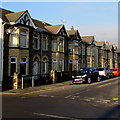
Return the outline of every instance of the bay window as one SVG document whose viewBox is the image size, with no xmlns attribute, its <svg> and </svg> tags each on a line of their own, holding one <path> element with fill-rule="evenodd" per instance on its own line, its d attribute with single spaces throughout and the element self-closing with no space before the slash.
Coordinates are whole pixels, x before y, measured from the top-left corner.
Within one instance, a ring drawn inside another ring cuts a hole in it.
<svg viewBox="0 0 120 120">
<path fill-rule="evenodd" d="M 64 52 L 64 41 L 62 37 L 59 42 L 59 50 L 60 52 Z"/>
<path fill-rule="evenodd" d="M 14 30 L 10 35 L 10 47 L 18 47 L 19 45 L 18 34 L 17 30 Z"/>
<path fill-rule="evenodd" d="M 57 40 L 55 38 L 52 42 L 52 50 L 56 52 L 57 50 Z"/>
</svg>

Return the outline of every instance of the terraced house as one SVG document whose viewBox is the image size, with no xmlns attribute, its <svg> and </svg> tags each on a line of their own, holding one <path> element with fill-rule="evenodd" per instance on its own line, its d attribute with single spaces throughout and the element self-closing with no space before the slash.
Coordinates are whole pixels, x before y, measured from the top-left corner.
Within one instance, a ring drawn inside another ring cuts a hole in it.
<svg viewBox="0 0 120 120">
<path fill-rule="evenodd" d="M 87 43 L 87 48 L 86 46 L 87 52 L 87 67 L 94 67 L 95 62 L 94 53 L 95 40 L 94 36 L 83 36 L 82 39 L 84 41 Z"/>
<path fill-rule="evenodd" d="M 22 75 L 26 76 L 27 75 L 32 75 L 49 74 L 51 70 L 62 71 L 77 71 L 81 68 L 86 67 L 104 67 L 102 66 L 111 67 L 115 67 L 116 63 L 119 66 L 118 56 L 119 52 L 115 52 L 117 48 L 113 45 L 109 45 L 108 43 L 102 42 L 98 42 L 96 43 L 94 36 L 85 36 L 81 37 L 79 31 L 77 30 L 72 26 L 70 30 L 66 30 L 65 26 L 62 24 L 56 25 L 52 25 L 43 21 L 37 20 L 32 18 L 27 10 L 19 12 L 15 12 L 7 10 L 1 8 L 0 10 L 2 11 L 2 15 L 0 19 L 1 41 L 0 39 L 1 45 L 1 57 L 0 55 L 1 61 L 1 73 L 3 73 L 3 78 L 6 79 L 11 76 L 16 72 L 21 74 Z"/>
<path fill-rule="evenodd" d="M 78 71 L 80 68 L 81 66 L 82 68 L 81 63 L 82 60 L 80 59 L 81 53 L 81 38 L 78 30 L 75 30 L 73 26 L 72 26 L 71 30 L 67 30 L 69 36 L 68 47 L 68 52 L 69 50 L 68 57 L 68 70 L 71 71 Z"/>
</svg>

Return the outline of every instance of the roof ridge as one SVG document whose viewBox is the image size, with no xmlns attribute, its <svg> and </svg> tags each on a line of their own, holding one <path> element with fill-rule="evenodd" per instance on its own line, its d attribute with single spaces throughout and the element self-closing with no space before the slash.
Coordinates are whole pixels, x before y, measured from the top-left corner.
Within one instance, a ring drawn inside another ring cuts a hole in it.
<svg viewBox="0 0 120 120">
<path fill-rule="evenodd" d="M 24 11 L 15 12 L 7 14 L 5 15 L 14 14 L 21 13 L 24 12 L 23 13 L 29 10 L 24 10 Z"/>
<path fill-rule="evenodd" d="M 2 8 L 0 8 L 0 9 L 5 11 L 15 13 L 13 11 Z"/>
</svg>

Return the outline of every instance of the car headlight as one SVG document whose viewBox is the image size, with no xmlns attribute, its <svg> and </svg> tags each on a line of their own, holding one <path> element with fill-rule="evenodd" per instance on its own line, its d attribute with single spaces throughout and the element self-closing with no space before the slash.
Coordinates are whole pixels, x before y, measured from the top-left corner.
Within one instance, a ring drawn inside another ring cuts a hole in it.
<svg viewBox="0 0 120 120">
<path fill-rule="evenodd" d="M 71 77 L 74 78 L 74 76 Z"/>
</svg>

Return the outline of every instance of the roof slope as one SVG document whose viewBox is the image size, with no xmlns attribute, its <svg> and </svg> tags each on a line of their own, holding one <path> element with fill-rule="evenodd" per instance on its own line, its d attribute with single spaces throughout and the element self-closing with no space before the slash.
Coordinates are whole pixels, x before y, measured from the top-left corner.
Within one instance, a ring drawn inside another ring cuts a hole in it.
<svg viewBox="0 0 120 120">
<path fill-rule="evenodd" d="M 34 21 L 35 26 L 45 30 L 48 30 L 44 27 L 47 26 L 52 26 L 49 24 L 35 19 L 32 19 L 33 23 Z"/>
<path fill-rule="evenodd" d="M 96 46 L 101 47 L 103 47 L 105 44 L 105 42 L 96 42 Z"/>
<path fill-rule="evenodd" d="M 84 41 L 89 44 L 90 43 L 94 40 L 94 36 L 83 36 L 80 38 Z"/>
<path fill-rule="evenodd" d="M 116 49 L 118 50 L 115 52 L 120 53 L 120 47 Z"/>
<path fill-rule="evenodd" d="M 113 46 L 114 45 L 106 45 L 106 49 L 111 51 Z"/>
<path fill-rule="evenodd" d="M 1 8 L 0 9 L 0 18 L 2 18 L 4 20 L 2 21 L 9 22 L 5 15 L 7 14 L 14 13 L 14 12 Z"/>
<path fill-rule="evenodd" d="M 6 17 L 9 21 L 10 22 L 15 22 L 26 12 L 28 11 L 26 9 L 25 11 L 17 12 L 4 15 L 6 16 Z"/>
<path fill-rule="evenodd" d="M 75 29 L 74 29 L 73 25 L 70 30 L 67 30 L 68 35 L 76 35 L 74 34 L 78 31 Z"/>
<path fill-rule="evenodd" d="M 53 34 L 57 34 L 59 31 L 63 26 L 63 24 L 59 24 L 61 25 L 57 25 L 45 26 L 45 30 L 46 29 Z"/>
</svg>

